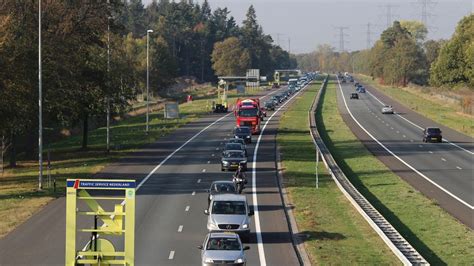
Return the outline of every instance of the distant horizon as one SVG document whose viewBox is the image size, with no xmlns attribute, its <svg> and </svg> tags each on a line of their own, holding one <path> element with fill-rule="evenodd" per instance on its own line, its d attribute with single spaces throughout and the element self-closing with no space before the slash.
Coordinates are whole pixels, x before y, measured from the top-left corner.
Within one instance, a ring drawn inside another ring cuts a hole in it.
<svg viewBox="0 0 474 266">
<path fill-rule="evenodd" d="M 386 28 L 387 20 L 387 5 L 392 5 L 392 20 L 421 20 L 421 9 L 416 0 L 408 1 L 372 1 L 368 0 L 362 1 L 357 1 L 283 0 L 208 0 L 212 10 L 221 7 L 227 7 L 237 23 L 241 25 L 249 6 L 253 4 L 256 10 L 258 22 L 262 25 L 264 32 L 272 36 L 274 43 L 279 45 L 286 50 L 290 47 L 290 52 L 296 54 L 313 52 L 319 44 L 329 44 L 339 51 L 339 32 L 336 27 L 348 27 L 344 32 L 344 47 L 348 52 L 367 48 L 367 24 L 371 23 L 370 32 L 371 46 L 379 37 L 381 32 Z M 438 1 L 427 8 L 428 32 L 427 39 L 447 39 L 451 37 L 455 30 L 457 23 L 465 16 L 472 13 L 474 0 L 457 0 L 453 1 Z M 141 0 L 146 6 L 153 0 Z M 294 8 L 296 12 L 289 12 L 290 7 Z M 194 1 L 202 4 L 204 0 Z M 328 10 L 328 12 L 321 12 L 321 10 Z"/>
</svg>

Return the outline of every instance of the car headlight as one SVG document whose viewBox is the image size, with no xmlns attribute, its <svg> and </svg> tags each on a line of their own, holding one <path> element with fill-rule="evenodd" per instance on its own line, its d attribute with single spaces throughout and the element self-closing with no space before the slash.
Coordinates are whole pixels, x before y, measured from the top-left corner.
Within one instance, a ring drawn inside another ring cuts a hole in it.
<svg viewBox="0 0 474 266">
<path fill-rule="evenodd" d="M 204 262 L 207 263 L 213 263 L 213 260 L 210 258 L 206 258 Z"/>
<path fill-rule="evenodd" d="M 221 162 L 225 165 L 228 165 L 230 163 L 227 161 L 223 161 Z"/>
<path fill-rule="evenodd" d="M 219 229 L 217 225 L 215 223 L 211 222 L 209 222 L 208 225 L 208 229 L 211 230 L 217 230 Z"/>
<path fill-rule="evenodd" d="M 235 259 L 234 263 L 244 263 L 244 260 L 241 258 L 240 258 L 236 260 Z"/>
<path fill-rule="evenodd" d="M 251 136 L 246 136 L 246 138 L 251 138 Z"/>
<path fill-rule="evenodd" d="M 248 224 L 243 224 L 242 227 L 242 229 L 247 229 L 248 228 Z"/>
<path fill-rule="evenodd" d="M 240 161 L 240 164 L 246 164 L 248 162 L 246 161 Z"/>
</svg>

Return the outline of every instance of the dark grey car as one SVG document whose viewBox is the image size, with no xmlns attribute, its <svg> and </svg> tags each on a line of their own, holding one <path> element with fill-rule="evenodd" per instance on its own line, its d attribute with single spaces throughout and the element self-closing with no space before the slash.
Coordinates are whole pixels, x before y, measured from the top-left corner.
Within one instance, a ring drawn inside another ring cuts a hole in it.
<svg viewBox="0 0 474 266">
<path fill-rule="evenodd" d="M 248 156 L 247 152 L 246 147 L 244 144 L 238 143 L 225 143 L 225 145 L 223 151 L 224 152 L 230 150 L 239 150 L 244 151 L 246 157 Z"/>
<path fill-rule="evenodd" d="M 228 150 L 223 152 L 221 159 L 221 169 L 222 171 L 229 170 L 237 170 L 237 167 L 238 168 L 240 164 L 246 172 L 247 168 L 247 158 L 243 150 Z"/>
<path fill-rule="evenodd" d="M 251 143 L 252 139 L 252 131 L 250 127 L 245 126 L 242 126 L 234 128 L 234 137 L 243 139 L 245 142 L 246 143 Z"/>
<path fill-rule="evenodd" d="M 215 195 L 224 194 L 237 194 L 237 191 L 235 185 L 233 181 L 223 180 L 219 180 L 221 181 L 216 181 L 212 182 L 212 183 L 209 190 L 208 191 L 209 193 L 208 198 L 208 206 Z"/>
</svg>

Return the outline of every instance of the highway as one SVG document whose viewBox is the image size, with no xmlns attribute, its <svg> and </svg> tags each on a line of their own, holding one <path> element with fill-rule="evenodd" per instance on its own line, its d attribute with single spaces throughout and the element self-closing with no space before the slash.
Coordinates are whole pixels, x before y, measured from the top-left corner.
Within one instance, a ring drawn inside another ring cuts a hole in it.
<svg viewBox="0 0 474 266">
<path fill-rule="evenodd" d="M 340 83 L 337 89 L 339 110 L 344 120 L 355 134 L 366 146 L 373 153 L 393 171 L 417 189 L 436 201 L 442 207 L 473 229 L 474 181 L 474 150 L 473 139 L 436 123 L 407 108 L 370 86 L 365 86 L 368 92 L 359 94 L 359 100 L 349 99 L 350 93 L 355 92 L 354 83 Z M 439 126 L 443 132 L 443 143 L 422 143 L 422 129 L 428 126 Z M 381 114 L 381 108 L 385 105 L 393 105 L 396 114 Z"/>
<path fill-rule="evenodd" d="M 202 212 L 207 206 L 207 189 L 212 181 L 222 179 L 231 180 L 232 172 L 223 173 L 220 169 L 220 159 L 221 149 L 226 139 L 230 138 L 236 120 L 231 112 L 225 116 L 213 114 L 186 125 L 175 132 L 105 168 L 95 177 L 104 178 L 136 179 L 138 184 L 136 211 L 135 256 L 137 265 L 196 265 L 200 263 L 200 251 L 196 247 L 201 244 L 207 231 L 206 226 L 207 216 Z M 247 146 L 249 154 L 249 170 L 247 174 L 250 179 L 245 192 L 255 211 L 251 225 L 252 236 L 249 245 L 251 249 L 247 251 L 248 265 L 299 265 L 298 259 L 292 244 L 287 222 L 281 200 L 276 176 L 275 139 L 280 114 L 285 109 L 284 105 L 279 112 L 269 112 L 264 122 L 265 127 L 262 136 L 253 135 L 253 144 Z M 48 205 L 0 241 L 0 265 L 29 265 L 33 264 L 50 265 L 63 265 L 65 249 L 65 198 L 59 198 Z M 77 246 L 85 246 L 90 235 L 80 235 Z M 117 247 L 121 247 L 124 243 L 116 243 Z"/>
</svg>

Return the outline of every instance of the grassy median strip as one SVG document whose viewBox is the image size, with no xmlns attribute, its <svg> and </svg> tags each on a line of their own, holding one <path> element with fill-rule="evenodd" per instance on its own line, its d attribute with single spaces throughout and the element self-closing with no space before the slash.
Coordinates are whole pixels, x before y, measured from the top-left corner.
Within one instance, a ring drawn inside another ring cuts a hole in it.
<svg viewBox="0 0 474 266">
<path fill-rule="evenodd" d="M 354 135 L 344 122 L 338 111 L 336 96 L 337 84 L 333 82 L 328 85 L 328 89 L 323 97 L 323 106 L 318 112 L 316 117 L 318 129 L 322 137 L 335 159 L 346 175 L 357 188 L 412 245 L 433 265 L 445 264 L 462 265 L 471 265 L 474 261 L 474 234 L 472 230 L 457 221 L 436 204 L 417 191 L 387 168 L 384 164 L 374 157 Z"/>
<path fill-rule="evenodd" d="M 461 106 L 459 105 L 442 103 L 433 96 L 427 93 L 410 89 L 403 89 L 395 87 L 378 84 L 377 82 L 366 76 L 362 75 L 356 76 L 362 81 L 369 84 L 374 87 L 375 87 L 387 95 L 413 110 L 423 115 L 440 124 L 445 125 L 474 138 L 474 129 L 473 116 L 461 112 Z"/>
<path fill-rule="evenodd" d="M 345 197 L 327 172 L 322 161 L 318 167 L 319 175 L 319 188 L 315 189 L 315 148 L 309 132 L 308 111 L 319 89 L 320 83 L 309 87 L 306 92 L 296 98 L 296 100 L 283 115 L 280 121 L 277 140 L 282 154 L 281 158 L 284 169 L 284 180 L 292 203 L 295 207 L 294 212 L 300 233 L 308 235 L 305 241 L 306 249 L 313 264 L 323 264 L 342 265 L 350 263 L 364 265 L 390 265 L 399 264 L 397 259 L 368 224 Z"/>
<path fill-rule="evenodd" d="M 162 110 L 150 114 L 150 128 L 148 136 L 144 134 L 145 124 L 145 115 L 140 115 L 126 118 L 111 126 L 111 151 L 109 155 L 105 155 L 106 128 L 98 128 L 89 132 L 89 144 L 87 150 L 81 150 L 81 135 L 74 135 L 57 142 L 44 146 L 51 151 L 52 168 L 50 172 L 51 180 L 56 179 L 58 188 L 55 192 L 46 186 L 42 192 L 37 192 L 38 180 L 38 163 L 34 161 L 18 161 L 18 168 L 8 169 L 0 177 L 0 227 L 0 237 L 2 237 L 29 218 L 33 214 L 53 199 L 64 195 L 65 179 L 70 178 L 90 178 L 110 163 L 148 144 L 156 141 L 161 137 L 173 132 L 178 128 L 208 113 L 210 103 L 216 96 L 209 95 L 200 99 L 187 103 L 180 104 L 179 108 L 181 119 L 164 119 Z M 233 91 L 229 96 L 229 102 L 233 103 L 238 96 Z M 255 88 L 245 96 L 250 96 L 254 93 L 261 93 L 263 89 Z M 45 162 L 44 183 L 48 180 Z"/>
</svg>

